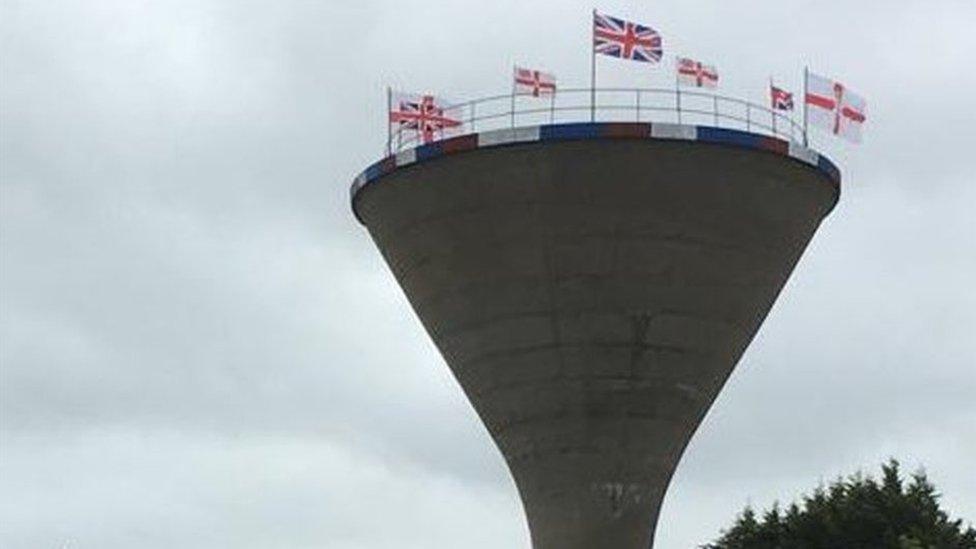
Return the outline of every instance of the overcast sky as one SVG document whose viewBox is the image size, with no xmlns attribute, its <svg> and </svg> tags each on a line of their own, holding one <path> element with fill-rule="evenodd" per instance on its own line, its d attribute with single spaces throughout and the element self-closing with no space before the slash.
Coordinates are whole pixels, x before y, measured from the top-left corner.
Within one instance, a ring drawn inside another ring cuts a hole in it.
<svg viewBox="0 0 976 549">
<path fill-rule="evenodd" d="M 814 136 L 845 173 L 841 202 L 819 231 L 776 305 L 686 452 L 665 501 L 655 547 L 681 549 L 713 539 L 748 501 L 762 507 L 859 468 L 875 469 L 889 455 L 929 472 L 953 515 L 976 521 L 976 215 L 976 170 L 973 166 L 976 4 L 970 0 L 605 1 L 597 4 L 572 0 L 478 2 L 242 0 L 2 0 L 0 15 L 0 293 L 0 547 L 20 548 L 528 548 L 528 535 L 516 493 L 501 458 L 346 201 L 350 180 L 383 151 L 385 85 L 462 99 L 507 92 L 512 63 L 552 70 L 565 86 L 588 84 L 590 8 L 648 23 L 662 32 L 667 53 L 693 56 L 718 65 L 725 93 L 761 101 L 769 75 L 795 89 L 804 66 L 841 80 L 869 101 L 864 144 L 854 149 Z M 670 64 L 655 69 L 601 59 L 602 82 L 633 86 L 668 85 Z"/>
</svg>

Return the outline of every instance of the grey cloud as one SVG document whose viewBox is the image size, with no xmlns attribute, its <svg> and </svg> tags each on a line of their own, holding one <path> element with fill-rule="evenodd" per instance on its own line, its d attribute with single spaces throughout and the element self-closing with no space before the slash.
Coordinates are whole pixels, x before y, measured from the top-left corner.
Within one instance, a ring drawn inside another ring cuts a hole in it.
<svg viewBox="0 0 976 549">
<path fill-rule="evenodd" d="M 383 149 L 383 87 L 430 90 L 461 99 L 504 92 L 514 62 L 548 67 L 567 85 L 586 85 L 588 5 L 578 2 L 412 3 L 211 2 L 6 2 L 0 17 L 0 520 L 0 543 L 6 547 L 391 547 L 527 547 L 517 496 L 497 453 L 347 204 L 347 183 Z M 657 539 L 660 548 L 689 547 L 713 537 L 747 500 L 762 505 L 893 454 L 930 469 L 953 513 L 976 518 L 976 490 L 967 458 L 976 450 L 976 313 L 976 231 L 969 141 L 975 114 L 967 97 L 975 78 L 961 69 L 974 45 L 965 23 L 976 18 L 971 2 L 922 3 L 905 0 L 877 9 L 843 2 L 606 4 L 600 9 L 648 21 L 663 30 L 669 51 L 699 55 L 719 65 L 728 94 L 758 98 L 770 73 L 795 86 L 803 63 L 843 78 L 869 98 L 866 144 L 853 150 L 818 134 L 814 143 L 840 163 L 846 177 L 843 200 L 818 234 L 757 338 L 688 450 L 670 491 Z M 668 86 L 667 68 L 645 73 L 611 62 L 601 65 L 601 82 L 631 86 Z"/>
</svg>

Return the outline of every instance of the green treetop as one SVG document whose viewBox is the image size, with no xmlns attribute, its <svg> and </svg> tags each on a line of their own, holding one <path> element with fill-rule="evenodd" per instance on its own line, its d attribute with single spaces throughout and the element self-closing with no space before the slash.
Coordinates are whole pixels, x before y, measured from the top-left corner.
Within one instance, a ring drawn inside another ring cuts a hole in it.
<svg viewBox="0 0 976 549">
<path fill-rule="evenodd" d="M 923 472 L 915 473 L 907 483 L 901 476 L 898 461 L 892 460 L 882 466 L 881 480 L 859 474 L 839 479 L 826 487 L 820 486 L 810 495 L 803 496 L 800 504 L 794 503 L 783 509 L 777 504 L 759 517 L 749 506 L 741 513 L 732 527 L 722 533 L 721 537 L 713 543 L 702 546 L 703 549 L 976 549 L 976 529 L 963 525 L 961 520 L 950 520 L 949 515 L 938 506 L 939 494 Z"/>
</svg>

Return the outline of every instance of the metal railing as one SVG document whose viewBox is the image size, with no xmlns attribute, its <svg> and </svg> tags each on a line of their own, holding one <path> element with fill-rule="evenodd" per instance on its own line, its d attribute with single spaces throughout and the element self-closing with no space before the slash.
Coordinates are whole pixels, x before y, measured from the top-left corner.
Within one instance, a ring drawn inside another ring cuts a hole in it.
<svg viewBox="0 0 976 549">
<path fill-rule="evenodd" d="M 732 97 L 696 91 L 688 91 L 672 88 L 596 88 L 595 103 L 591 104 L 591 88 L 571 88 L 558 90 L 556 94 L 545 97 L 535 97 L 528 93 L 516 93 L 481 98 L 451 105 L 443 110 L 447 114 L 461 121 L 461 125 L 442 135 L 438 134 L 435 141 L 445 137 L 511 127 L 592 121 L 597 122 L 649 122 L 705 125 L 760 133 L 800 143 L 804 142 L 804 128 L 792 118 L 763 106 Z M 387 154 L 422 144 L 421 135 L 412 130 L 401 128 L 390 132 L 387 143 Z"/>
</svg>

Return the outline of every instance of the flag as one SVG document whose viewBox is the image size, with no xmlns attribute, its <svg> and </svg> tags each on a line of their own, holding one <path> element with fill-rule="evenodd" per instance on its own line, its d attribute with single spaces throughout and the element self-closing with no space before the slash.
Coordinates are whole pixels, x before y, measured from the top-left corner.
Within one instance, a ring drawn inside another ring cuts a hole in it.
<svg viewBox="0 0 976 549">
<path fill-rule="evenodd" d="M 396 93 L 392 97 L 389 119 L 393 133 L 408 131 L 415 132 L 423 143 L 429 143 L 433 141 L 458 132 L 462 124 L 460 109 L 447 106 L 447 103 L 431 95 L 424 95 Z"/>
<path fill-rule="evenodd" d="M 708 65 L 704 65 L 700 62 L 685 58 L 679 57 L 677 60 L 677 71 L 678 83 L 698 87 L 717 88 L 719 76 L 714 66 Z"/>
<path fill-rule="evenodd" d="M 653 63 L 660 61 L 662 54 L 662 40 L 660 35 L 654 30 L 649 27 L 610 16 L 594 12 L 593 29 L 593 45 L 595 53 L 631 60 Z"/>
<path fill-rule="evenodd" d="M 556 91 L 556 80 L 554 75 L 536 70 L 525 69 L 519 67 L 515 67 L 514 74 L 514 81 L 516 92 L 529 93 L 536 97 L 544 95 L 553 95 Z"/>
<path fill-rule="evenodd" d="M 840 83 L 824 77 L 810 73 L 807 78 L 807 87 L 805 95 L 808 121 L 813 125 L 826 129 L 834 134 L 853 142 L 861 142 L 861 128 L 866 119 L 865 112 L 866 103 L 863 98 L 847 89 Z"/>
<path fill-rule="evenodd" d="M 770 84 L 771 106 L 773 110 L 790 111 L 794 110 L 794 102 L 792 93 Z"/>
</svg>

